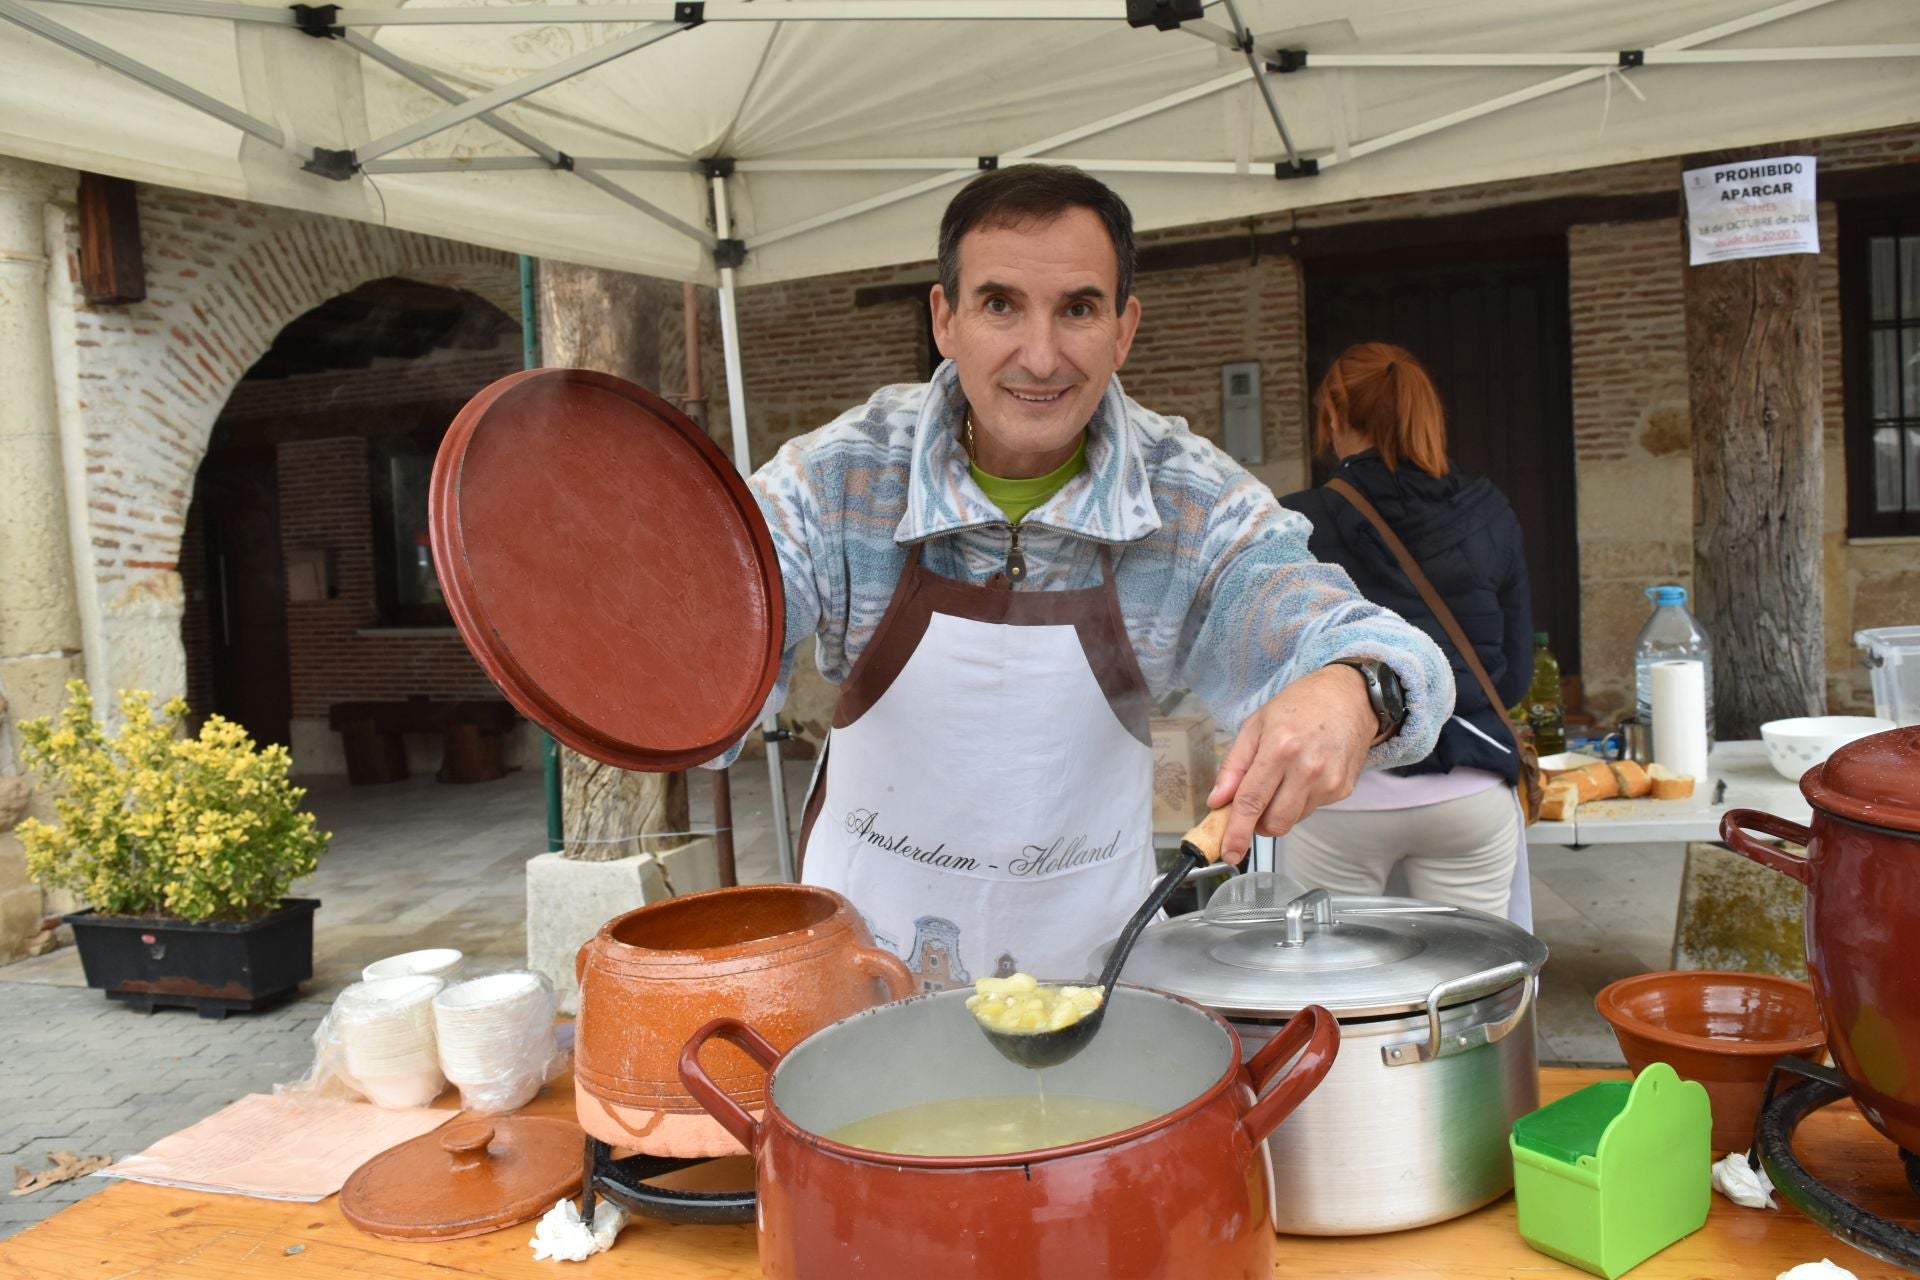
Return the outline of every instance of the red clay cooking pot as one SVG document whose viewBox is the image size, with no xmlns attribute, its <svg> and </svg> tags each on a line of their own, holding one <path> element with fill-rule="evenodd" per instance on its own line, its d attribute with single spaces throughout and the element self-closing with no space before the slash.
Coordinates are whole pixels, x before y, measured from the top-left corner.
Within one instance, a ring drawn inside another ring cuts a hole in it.
<svg viewBox="0 0 1920 1280">
<path fill-rule="evenodd" d="M 587 1133 L 611 1145 L 660 1156 L 705 1157 L 739 1154 L 741 1147 L 681 1086 L 677 1065 L 681 1046 L 718 1012 L 750 1020 L 783 1047 L 851 1013 L 918 990 L 910 970 L 893 954 L 876 948 L 865 923 L 843 896 L 823 888 L 795 885 L 764 885 L 721 889 L 664 900 L 611 919 L 580 951 L 575 1077 L 577 1118 Z M 713 1076 L 738 1104 L 761 1108 L 765 1071 L 730 1047 L 716 1055 Z"/>
<path fill-rule="evenodd" d="M 1920 938 L 1920 725 L 1878 734 L 1848 744 L 1801 777 L 1801 789 L 1814 811 L 1811 829 L 1753 810 L 1730 810 L 1721 821 L 1721 839 L 1748 858 L 1792 876 L 1807 886 L 1805 925 L 1810 975 L 1827 1033 L 1828 1046 L 1861 1111 L 1876 1128 L 1909 1152 L 1920 1152 L 1920 962 L 1914 958 L 1914 938 Z M 1806 846 L 1805 858 L 1790 855 L 1747 834 L 1749 829 Z"/>
<path fill-rule="evenodd" d="M 1046 1092 L 1137 1102 L 1159 1114 L 1147 1123 L 1087 1142 L 1012 1155 L 938 1158 L 873 1153 L 820 1136 L 853 1121 L 914 1104 L 954 1098 L 1034 1094 L 1036 1074 L 1013 1065 L 992 1048 L 964 1007 L 967 990 L 941 992 L 867 1010 L 817 1032 L 783 1055 L 743 1021 L 719 1018 L 698 1030 L 680 1057 L 680 1074 L 690 1092 L 756 1156 L 760 1263 L 767 1280 L 901 1280 L 905 1277 L 1012 1280 L 1272 1280 L 1275 1243 L 1268 1212 L 1269 1170 L 1264 1140 L 1326 1075 L 1338 1050 L 1338 1021 L 1318 1005 L 1303 1009 L 1245 1066 L 1236 1033 L 1222 1018 L 1187 1000 L 1142 988 L 1120 987 L 1098 1035 L 1076 1059 L 1043 1073 Z M 699 1055 L 715 1038 L 742 1048 L 770 1071 L 766 1111 L 756 1121 L 709 1077 Z"/>
</svg>

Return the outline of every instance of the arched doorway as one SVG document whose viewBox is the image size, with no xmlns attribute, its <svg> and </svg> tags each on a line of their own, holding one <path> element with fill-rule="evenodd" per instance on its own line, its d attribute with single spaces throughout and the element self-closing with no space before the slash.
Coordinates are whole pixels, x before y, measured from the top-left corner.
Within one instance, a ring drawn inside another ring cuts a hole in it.
<svg viewBox="0 0 1920 1280">
<path fill-rule="evenodd" d="M 215 423 L 195 479 L 180 554 L 188 700 L 197 719 L 216 712 L 243 725 L 257 740 L 292 745 L 297 772 L 334 772 L 339 757 L 325 720 L 330 703 L 362 697 L 445 696 L 491 690 L 452 631 L 426 551 L 426 484 L 437 443 L 462 404 L 488 382 L 520 367 L 519 325 L 475 293 L 389 276 L 332 298 L 289 323 L 235 387 Z"/>
</svg>

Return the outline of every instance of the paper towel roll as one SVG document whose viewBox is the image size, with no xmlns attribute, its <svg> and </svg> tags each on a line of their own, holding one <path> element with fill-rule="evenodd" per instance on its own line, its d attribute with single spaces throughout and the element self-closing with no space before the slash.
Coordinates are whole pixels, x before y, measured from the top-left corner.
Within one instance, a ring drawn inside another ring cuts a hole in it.
<svg viewBox="0 0 1920 1280">
<path fill-rule="evenodd" d="M 1651 691 L 1654 761 L 1677 774 L 1706 779 L 1708 746 L 1706 725 L 1704 665 L 1698 661 L 1680 660 L 1651 663 Z"/>
</svg>

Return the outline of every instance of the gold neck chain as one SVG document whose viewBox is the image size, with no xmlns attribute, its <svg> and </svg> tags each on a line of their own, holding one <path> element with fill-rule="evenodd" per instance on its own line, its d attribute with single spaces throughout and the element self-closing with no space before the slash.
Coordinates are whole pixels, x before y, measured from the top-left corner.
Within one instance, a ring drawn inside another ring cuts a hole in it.
<svg viewBox="0 0 1920 1280">
<path fill-rule="evenodd" d="M 970 461 L 977 461 L 974 434 L 974 424 L 970 407 L 965 411 L 965 445 Z"/>
</svg>

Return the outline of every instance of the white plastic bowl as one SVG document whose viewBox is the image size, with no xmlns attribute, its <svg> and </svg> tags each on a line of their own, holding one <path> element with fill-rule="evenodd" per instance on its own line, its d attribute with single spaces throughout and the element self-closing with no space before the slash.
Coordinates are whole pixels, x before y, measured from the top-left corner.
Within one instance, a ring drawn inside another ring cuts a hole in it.
<svg viewBox="0 0 1920 1280">
<path fill-rule="evenodd" d="M 1863 737 L 1896 728 L 1893 721 L 1876 717 L 1848 716 L 1821 716 L 1785 719 L 1765 723 L 1761 727 L 1761 734 L 1771 764 L 1782 777 L 1797 782 L 1810 769 L 1823 762 L 1838 748 Z"/>
<path fill-rule="evenodd" d="M 464 959 L 462 951 L 451 948 L 434 948 L 414 951 L 381 959 L 366 966 L 363 970 L 363 980 L 370 981 L 393 977 L 416 976 L 428 976 L 450 979 Z"/>
</svg>

